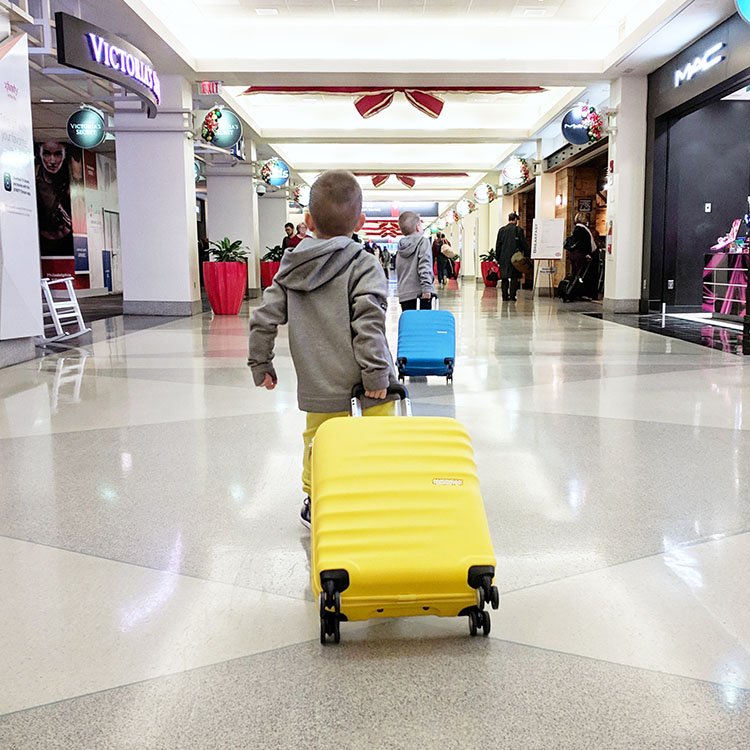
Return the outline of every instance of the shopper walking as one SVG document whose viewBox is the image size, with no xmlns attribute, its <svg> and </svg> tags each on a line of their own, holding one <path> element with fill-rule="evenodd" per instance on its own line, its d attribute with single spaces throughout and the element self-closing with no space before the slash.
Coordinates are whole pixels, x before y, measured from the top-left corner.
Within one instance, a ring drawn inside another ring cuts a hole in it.
<svg viewBox="0 0 750 750">
<path fill-rule="evenodd" d="M 271 390 L 277 386 L 277 375 L 273 365 L 274 347 L 279 325 L 287 324 L 293 365 L 296 372 L 299 409 L 306 413 L 302 480 L 305 496 L 299 519 L 309 529 L 311 525 L 311 448 L 317 429 L 328 419 L 348 415 L 352 384 L 362 383 L 365 389 L 365 416 L 391 416 L 396 412 L 386 390 L 397 381 L 386 335 L 387 285 L 376 260 L 350 239 L 351 234 L 363 226 L 366 217 L 361 213 L 362 191 L 355 177 L 348 172 L 330 171 L 322 174 L 312 187 L 307 218 L 316 237 L 306 239 L 295 252 L 285 254 L 273 283 L 265 292 L 262 305 L 251 315 L 248 364 L 251 368 L 255 385 Z"/>
<path fill-rule="evenodd" d="M 567 251 L 573 277 L 582 279 L 579 295 L 591 298 L 596 297 L 598 292 L 598 263 L 594 262 L 585 274 L 587 265 L 598 259 L 598 247 L 593 233 L 589 227 L 589 215 L 578 212 L 575 216 L 575 226 L 573 232 L 567 239 L 564 246 Z"/>
<path fill-rule="evenodd" d="M 297 230 L 295 235 L 290 238 L 288 246 L 290 248 L 295 248 L 307 237 L 308 229 L 307 225 L 303 222 L 300 222 L 296 228 Z"/>
<path fill-rule="evenodd" d="M 500 271 L 502 297 L 504 301 L 516 301 L 520 283 L 521 273 L 513 266 L 512 257 L 516 252 L 520 251 L 527 256 L 529 251 L 524 231 L 518 225 L 520 216 L 513 211 L 508 218 L 508 223 L 498 231 L 495 252 Z"/>
<path fill-rule="evenodd" d="M 289 247 L 293 247 L 292 240 L 295 233 L 295 227 L 291 222 L 287 222 L 284 226 L 285 236 L 282 241 L 282 250 L 285 250 Z"/>
<path fill-rule="evenodd" d="M 397 292 L 402 310 L 416 310 L 419 302 L 419 309 L 431 309 L 432 296 L 434 292 L 434 280 L 429 239 L 423 236 L 420 217 L 416 213 L 408 211 L 399 215 L 399 224 L 403 237 L 399 242 L 398 251 L 396 256 Z"/>
</svg>

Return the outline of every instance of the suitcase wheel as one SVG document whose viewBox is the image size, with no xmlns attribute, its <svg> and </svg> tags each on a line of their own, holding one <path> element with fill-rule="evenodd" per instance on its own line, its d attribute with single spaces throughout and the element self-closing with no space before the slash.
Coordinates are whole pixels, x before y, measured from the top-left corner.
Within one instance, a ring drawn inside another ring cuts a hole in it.
<svg viewBox="0 0 750 750">
<path fill-rule="evenodd" d="M 471 636 L 473 637 L 477 636 L 479 629 L 481 628 L 483 636 L 488 636 L 491 631 L 491 619 L 488 611 L 472 610 L 469 613 L 469 627 Z"/>
<path fill-rule="evenodd" d="M 477 607 L 480 612 L 484 610 L 487 603 L 494 609 L 497 610 L 500 604 L 500 596 L 498 588 L 492 585 L 492 576 L 486 575 L 482 577 L 481 583 L 477 588 Z"/>
<path fill-rule="evenodd" d="M 321 592 L 319 597 L 320 609 L 320 640 L 321 644 L 326 644 L 328 636 L 332 636 L 335 644 L 340 643 L 341 599 L 340 591 L 329 592 Z M 330 601 L 329 596 L 333 601 L 333 612 L 328 609 Z"/>
<path fill-rule="evenodd" d="M 320 628 L 320 643 L 326 645 L 328 636 L 332 636 L 335 644 L 340 643 L 340 623 L 339 619 L 329 614 L 324 617 L 321 617 Z"/>
</svg>

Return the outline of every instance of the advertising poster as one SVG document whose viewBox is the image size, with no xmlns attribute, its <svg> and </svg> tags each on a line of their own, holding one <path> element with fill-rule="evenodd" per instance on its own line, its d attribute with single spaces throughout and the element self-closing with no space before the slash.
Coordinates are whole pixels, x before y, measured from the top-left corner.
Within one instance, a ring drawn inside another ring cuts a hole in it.
<svg viewBox="0 0 750 750">
<path fill-rule="evenodd" d="M 76 288 L 89 288 L 87 251 L 84 259 L 81 246 L 76 247 L 74 240 L 75 235 L 86 235 L 86 218 L 83 171 L 83 151 L 77 147 L 58 141 L 38 142 L 35 147 L 36 161 L 36 186 L 39 223 L 39 242 L 43 276 L 53 279 L 73 276 Z"/>
<path fill-rule="evenodd" d="M 89 151 L 84 151 L 84 181 L 86 189 L 94 190 L 98 190 L 98 179 L 97 156 L 95 152 Z"/>
<path fill-rule="evenodd" d="M 75 288 L 90 288 L 89 275 L 88 240 L 86 194 L 84 176 L 84 151 L 77 146 L 69 145 L 70 193 L 74 251 Z"/>
<path fill-rule="evenodd" d="M 0 339 L 10 339 L 42 335 L 42 318 L 39 268 L 37 212 L 34 191 L 34 151 L 32 129 L 27 37 L 23 35 L 6 41 L 0 45 L 0 96 L 2 116 L 0 120 L 0 170 L 4 183 L 0 191 Z"/>
</svg>

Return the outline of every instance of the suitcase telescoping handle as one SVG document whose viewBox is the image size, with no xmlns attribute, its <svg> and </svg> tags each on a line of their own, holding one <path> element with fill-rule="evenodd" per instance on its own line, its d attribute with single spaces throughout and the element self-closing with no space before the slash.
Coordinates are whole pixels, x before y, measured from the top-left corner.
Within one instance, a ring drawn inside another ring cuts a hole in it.
<svg viewBox="0 0 750 750">
<path fill-rule="evenodd" d="M 400 397 L 399 402 L 401 405 L 402 416 L 412 417 L 412 409 L 408 391 L 404 385 L 400 384 L 391 384 L 387 390 L 387 394 L 396 394 Z M 365 393 L 364 385 L 358 384 L 352 389 L 351 406 L 351 415 L 354 417 L 362 417 L 362 407 L 361 400 Z"/>
</svg>

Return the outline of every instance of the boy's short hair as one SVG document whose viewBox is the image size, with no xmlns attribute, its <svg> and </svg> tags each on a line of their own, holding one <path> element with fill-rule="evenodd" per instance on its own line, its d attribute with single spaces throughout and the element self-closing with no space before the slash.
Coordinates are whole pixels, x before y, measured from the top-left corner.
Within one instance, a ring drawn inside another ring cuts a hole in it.
<svg viewBox="0 0 750 750">
<path fill-rule="evenodd" d="M 329 170 L 320 175 L 314 183 L 311 190 L 308 210 L 313 219 L 317 232 L 329 237 L 342 236 L 350 236 L 356 227 L 362 211 L 362 190 L 354 175 L 344 170 Z"/>
<path fill-rule="evenodd" d="M 420 220 L 419 214 L 411 211 L 405 211 L 400 214 L 398 221 L 401 232 L 405 236 L 413 234 L 416 230 Z"/>
<path fill-rule="evenodd" d="M 511 212 L 508 217 L 509 222 L 512 222 L 517 221 L 520 219 L 519 215 L 515 212 Z"/>
</svg>

